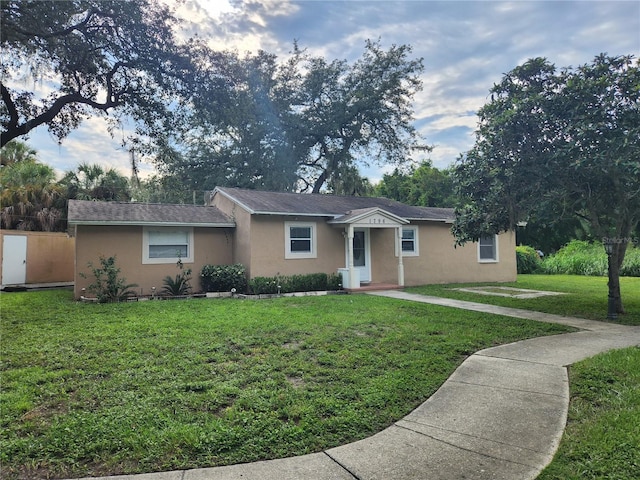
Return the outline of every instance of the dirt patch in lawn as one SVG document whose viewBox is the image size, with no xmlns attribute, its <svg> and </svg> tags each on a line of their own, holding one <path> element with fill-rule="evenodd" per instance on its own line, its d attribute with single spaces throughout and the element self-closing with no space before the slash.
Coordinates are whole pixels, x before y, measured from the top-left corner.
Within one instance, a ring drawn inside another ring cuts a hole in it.
<svg viewBox="0 0 640 480">
<path fill-rule="evenodd" d="M 547 296 L 565 295 L 561 292 L 543 291 L 537 290 L 523 289 L 511 287 L 491 286 L 480 286 L 476 287 L 456 288 L 455 290 L 471 293 L 474 293 L 483 295 L 496 296 L 521 299 L 528 299 Z"/>
</svg>

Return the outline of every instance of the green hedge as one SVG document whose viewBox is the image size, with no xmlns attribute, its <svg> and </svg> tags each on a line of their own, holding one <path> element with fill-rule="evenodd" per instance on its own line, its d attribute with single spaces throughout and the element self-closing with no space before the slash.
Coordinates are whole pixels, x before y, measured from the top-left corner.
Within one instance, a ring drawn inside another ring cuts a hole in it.
<svg viewBox="0 0 640 480">
<path fill-rule="evenodd" d="M 313 291 L 336 290 L 340 289 L 342 278 L 335 274 L 317 273 L 312 274 L 268 277 L 256 277 L 250 280 L 249 285 L 249 292 L 253 294 L 271 294 Z"/>
<path fill-rule="evenodd" d="M 537 252 L 533 247 L 527 246 L 517 246 L 516 249 L 517 271 L 518 274 L 528 274 L 537 273 L 541 267 L 541 260 Z"/>
<path fill-rule="evenodd" d="M 203 266 L 200 275 L 201 286 L 203 291 L 208 292 L 229 292 L 234 287 L 238 293 L 243 293 L 247 291 L 247 285 L 246 270 L 244 266 L 239 263 L 234 265 L 207 265 Z"/>
<path fill-rule="evenodd" d="M 541 264 L 541 273 L 552 274 L 568 274 L 594 276 L 608 276 L 608 260 L 602 244 L 598 242 L 590 242 L 578 240 L 573 240 L 562 248 L 556 253 L 544 259 Z M 640 247 L 629 244 L 620 271 L 621 276 L 640 277 Z"/>
</svg>

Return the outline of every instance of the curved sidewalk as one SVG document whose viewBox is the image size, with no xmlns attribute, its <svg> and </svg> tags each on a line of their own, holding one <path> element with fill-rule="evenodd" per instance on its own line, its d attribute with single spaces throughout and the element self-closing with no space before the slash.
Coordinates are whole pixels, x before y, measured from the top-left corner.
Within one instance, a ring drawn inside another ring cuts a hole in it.
<svg viewBox="0 0 640 480">
<path fill-rule="evenodd" d="M 567 365 L 612 349 L 640 345 L 640 328 L 488 305 L 406 293 L 401 291 L 381 291 L 370 294 L 542 321 L 566 324 L 581 329 L 577 332 L 530 339 L 479 351 L 465 360 L 436 393 L 406 417 L 372 437 L 322 452 L 298 457 L 220 467 L 103 478 L 110 480 L 372 480 L 474 479 L 533 479 L 552 459 L 564 430 L 569 399 Z"/>
</svg>

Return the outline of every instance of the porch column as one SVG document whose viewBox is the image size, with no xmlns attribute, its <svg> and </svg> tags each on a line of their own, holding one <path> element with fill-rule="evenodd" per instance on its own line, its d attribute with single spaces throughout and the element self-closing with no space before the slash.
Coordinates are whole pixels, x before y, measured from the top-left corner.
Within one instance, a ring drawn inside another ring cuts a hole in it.
<svg viewBox="0 0 640 480">
<path fill-rule="evenodd" d="M 398 286 L 404 286 L 404 267 L 403 262 L 402 239 L 402 227 L 397 227 L 398 246 Z"/>
<path fill-rule="evenodd" d="M 355 270 L 354 263 L 353 249 L 354 231 L 353 225 L 349 224 L 347 233 L 347 243 L 349 278 L 349 284 L 347 288 L 358 288 L 360 285 L 354 285 Z"/>
</svg>

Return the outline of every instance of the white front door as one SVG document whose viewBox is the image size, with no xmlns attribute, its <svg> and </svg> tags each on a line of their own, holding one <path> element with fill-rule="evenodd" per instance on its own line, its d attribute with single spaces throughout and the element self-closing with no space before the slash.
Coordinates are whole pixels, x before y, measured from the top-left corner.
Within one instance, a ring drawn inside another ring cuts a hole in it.
<svg viewBox="0 0 640 480">
<path fill-rule="evenodd" d="M 2 278 L 2 285 L 26 284 L 26 266 L 27 236 L 9 235 L 3 235 L 3 242 Z"/>
<path fill-rule="evenodd" d="M 369 228 L 365 229 L 355 229 L 354 232 L 353 247 L 354 267 L 360 271 L 360 282 L 371 282 L 371 266 L 370 251 Z"/>
</svg>

